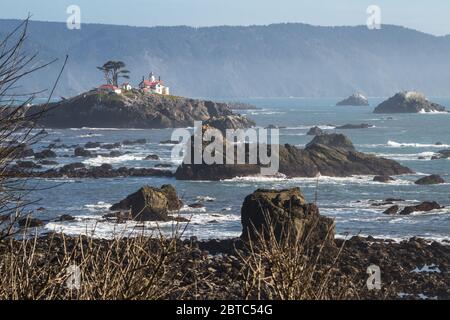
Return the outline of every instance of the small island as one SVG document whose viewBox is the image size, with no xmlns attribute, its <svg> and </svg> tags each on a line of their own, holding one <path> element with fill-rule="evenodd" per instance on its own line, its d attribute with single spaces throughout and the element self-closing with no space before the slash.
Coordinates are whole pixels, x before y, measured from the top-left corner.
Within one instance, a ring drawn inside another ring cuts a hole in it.
<svg viewBox="0 0 450 320">
<path fill-rule="evenodd" d="M 415 91 L 404 91 L 396 94 L 392 97 L 385 101 L 380 104 L 375 108 L 374 113 L 382 114 L 393 113 L 425 113 L 442 112 L 446 112 L 445 107 L 436 103 L 431 102 L 427 99 L 423 93 Z"/>
<path fill-rule="evenodd" d="M 32 106 L 28 111 L 29 115 L 40 114 L 45 110 L 45 116 L 39 118 L 38 124 L 49 128 L 78 128 L 87 127 L 110 128 L 139 128 L 143 129 L 188 127 L 194 125 L 194 121 L 214 121 L 218 126 L 222 121 L 224 126 L 232 124 L 234 129 L 247 128 L 255 125 L 252 121 L 243 116 L 233 113 L 230 104 L 182 97 L 171 95 L 169 89 L 163 82 L 160 77 L 156 78 L 153 72 L 149 73 L 148 78 L 143 77 L 136 89 L 128 82 L 119 85 L 119 78 L 129 79 L 129 72 L 125 69 L 125 63 L 118 61 L 109 61 L 97 69 L 104 73 L 106 83 L 74 97 L 57 102 L 43 105 Z"/>
<path fill-rule="evenodd" d="M 336 104 L 338 106 L 369 106 L 369 104 L 368 100 L 365 96 L 360 93 L 356 93 L 341 101 Z"/>
</svg>

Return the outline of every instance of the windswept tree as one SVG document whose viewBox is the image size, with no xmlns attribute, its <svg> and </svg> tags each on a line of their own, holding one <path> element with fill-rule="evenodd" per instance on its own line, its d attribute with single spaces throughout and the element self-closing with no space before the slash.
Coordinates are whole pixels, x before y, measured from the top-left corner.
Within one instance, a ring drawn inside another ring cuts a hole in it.
<svg viewBox="0 0 450 320">
<path fill-rule="evenodd" d="M 114 61 L 110 60 L 100 67 L 97 67 L 97 69 L 103 72 L 107 84 L 111 84 L 117 86 L 118 86 L 118 82 L 120 78 L 129 79 L 129 75 L 130 71 L 125 69 L 126 64 L 122 61 Z"/>
</svg>

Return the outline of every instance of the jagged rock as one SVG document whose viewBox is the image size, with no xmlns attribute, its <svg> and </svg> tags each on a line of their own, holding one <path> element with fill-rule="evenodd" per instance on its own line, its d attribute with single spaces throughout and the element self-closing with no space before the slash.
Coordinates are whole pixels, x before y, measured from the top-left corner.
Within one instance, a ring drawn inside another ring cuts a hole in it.
<svg viewBox="0 0 450 320">
<path fill-rule="evenodd" d="M 415 184 L 420 185 L 426 185 L 441 184 L 445 183 L 445 180 L 441 177 L 438 175 L 430 175 L 417 180 L 416 182 L 415 180 Z"/>
<path fill-rule="evenodd" d="M 408 215 L 414 212 L 428 212 L 434 210 L 443 208 L 436 202 L 424 202 L 420 204 L 415 206 L 408 206 L 403 209 L 400 213 L 400 215 Z"/>
<path fill-rule="evenodd" d="M 143 159 L 145 160 L 158 160 L 160 159 L 158 155 L 152 154 L 153 155 L 148 155 L 148 156 Z"/>
<path fill-rule="evenodd" d="M 113 205 L 110 210 L 114 211 L 121 210 L 126 211 L 130 210 L 131 215 L 134 220 L 145 221 L 169 221 L 170 219 L 168 215 L 169 210 L 170 211 L 181 209 L 182 203 L 178 198 L 175 189 L 170 185 L 165 185 L 159 188 L 148 186 L 143 187 L 120 202 Z"/>
<path fill-rule="evenodd" d="M 72 216 L 67 214 L 65 214 L 61 215 L 58 219 L 58 221 L 62 222 L 73 221 L 76 219 Z"/>
<path fill-rule="evenodd" d="M 336 129 L 342 129 L 340 130 L 351 129 L 362 129 L 371 128 L 374 126 L 366 123 L 361 123 L 363 124 L 348 124 L 336 127 Z"/>
<path fill-rule="evenodd" d="M 47 150 L 43 150 L 40 152 L 34 153 L 34 157 L 37 159 L 54 158 L 58 157 L 57 156 L 55 152 L 49 149 L 45 149 Z"/>
<path fill-rule="evenodd" d="M 307 131 L 307 135 L 311 135 L 313 136 L 320 135 L 324 134 L 324 131 L 317 126 L 310 128 L 308 132 Z"/>
<path fill-rule="evenodd" d="M 95 148 L 99 148 L 101 147 L 101 143 L 97 142 L 87 142 L 84 146 L 84 148 L 89 149 Z"/>
<path fill-rule="evenodd" d="M 338 106 L 368 106 L 369 104 L 368 100 L 366 97 L 359 93 L 356 93 L 341 101 L 336 104 Z"/>
<path fill-rule="evenodd" d="M 316 136 L 310 143 L 306 145 L 307 148 L 314 145 L 324 145 L 328 147 L 344 150 L 352 151 L 356 150 L 353 144 L 349 138 L 342 134 L 328 134 L 324 135 Z"/>
<path fill-rule="evenodd" d="M 123 155 L 120 151 L 114 150 L 109 153 L 109 157 L 119 157 Z"/>
<path fill-rule="evenodd" d="M 398 205 L 394 205 L 392 206 L 383 212 L 384 214 L 391 215 L 397 214 L 399 210 L 399 206 Z"/>
<path fill-rule="evenodd" d="M 74 156 L 77 157 L 92 157 L 93 155 L 93 153 L 92 152 L 81 147 L 76 147 L 74 151 Z"/>
<path fill-rule="evenodd" d="M 124 145 L 129 145 L 146 144 L 147 142 L 147 140 L 145 139 L 138 139 L 136 140 L 125 140 L 121 143 Z"/>
<path fill-rule="evenodd" d="M 255 123 L 247 118 L 239 115 L 225 115 L 227 116 L 214 117 L 206 121 L 204 124 L 208 125 L 221 131 L 224 136 L 227 129 L 244 129 L 249 128 L 255 125 Z"/>
<path fill-rule="evenodd" d="M 374 113 L 408 113 L 431 112 L 445 112 L 445 107 L 435 103 L 430 102 L 426 98 L 422 93 L 414 91 L 405 91 L 395 94 L 394 96 L 383 102 L 375 108 Z"/>
<path fill-rule="evenodd" d="M 395 181 L 395 179 L 389 176 L 375 176 L 373 179 L 374 182 L 388 183 L 392 181 Z"/>
<path fill-rule="evenodd" d="M 300 241 L 310 245 L 315 245 L 324 243 L 328 244 L 332 244 L 334 239 L 334 223 L 332 219 L 320 215 L 318 207 L 314 204 L 307 204 L 299 188 L 294 188 L 285 190 L 269 190 L 259 189 L 245 198 L 244 202 L 241 209 L 241 220 L 243 228 L 242 238 L 246 240 L 251 239 L 258 239 L 258 235 L 268 236 L 270 224 L 273 228 L 276 239 L 279 240 L 288 234 L 292 241 Z"/>
<path fill-rule="evenodd" d="M 21 168 L 28 169 L 38 169 L 42 168 L 41 166 L 32 161 L 17 161 L 17 166 Z"/>
<path fill-rule="evenodd" d="M 51 104 L 47 109 L 46 116 L 38 119 L 38 123 L 47 127 L 64 128 L 78 127 L 129 128 L 163 128 L 186 127 L 192 126 L 195 121 L 206 121 L 213 117 L 233 115 L 233 113 L 227 104 L 172 96 L 167 96 L 143 93 L 139 90 L 132 90 L 125 95 L 107 94 L 93 90 L 65 100 Z M 30 117 L 42 111 L 47 106 L 32 106 L 28 112 Z"/>
<path fill-rule="evenodd" d="M 113 149 L 119 148 L 121 145 L 122 144 L 118 142 L 116 143 L 107 144 L 100 146 L 104 149 L 110 150 Z"/>
</svg>

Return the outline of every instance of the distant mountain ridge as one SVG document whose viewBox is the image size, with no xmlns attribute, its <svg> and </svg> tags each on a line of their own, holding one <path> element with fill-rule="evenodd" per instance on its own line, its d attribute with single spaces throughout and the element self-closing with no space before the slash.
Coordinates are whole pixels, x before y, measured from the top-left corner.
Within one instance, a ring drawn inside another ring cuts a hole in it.
<svg viewBox="0 0 450 320">
<path fill-rule="evenodd" d="M 125 61 L 131 73 L 131 82 L 135 85 L 151 71 L 161 75 L 166 84 L 170 86 L 173 94 L 192 97 L 286 97 L 290 96 L 325 97 L 347 96 L 354 92 L 361 92 L 369 96 L 390 96 L 396 92 L 404 90 L 419 90 L 430 96 L 450 96 L 450 36 L 439 37 L 396 26 L 383 25 L 381 30 L 369 30 L 365 27 L 322 27 L 303 24 L 276 24 L 265 26 L 231 27 L 137 27 L 91 24 L 83 24 L 81 30 L 67 30 L 65 23 L 30 21 L 27 52 L 38 52 L 41 62 L 56 58 L 63 60 L 65 55 L 69 53 L 69 60 L 55 95 L 71 96 L 87 90 L 102 83 L 102 74 L 95 68 L 110 59 Z M 56 78 L 60 63 L 31 76 L 23 85 L 26 91 L 38 91 L 50 87 Z M 0 38 L 19 24 L 19 20 L 0 20 Z"/>
</svg>

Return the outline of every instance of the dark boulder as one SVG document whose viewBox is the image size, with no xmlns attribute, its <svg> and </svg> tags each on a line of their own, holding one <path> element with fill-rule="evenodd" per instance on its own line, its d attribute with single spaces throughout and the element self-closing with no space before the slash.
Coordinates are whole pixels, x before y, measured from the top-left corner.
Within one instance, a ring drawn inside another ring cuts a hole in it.
<svg viewBox="0 0 450 320">
<path fill-rule="evenodd" d="M 375 176 L 373 179 L 374 182 L 387 183 L 392 182 L 390 181 L 395 181 L 395 179 L 389 176 Z"/>
<path fill-rule="evenodd" d="M 415 206 L 408 206 L 403 209 L 400 213 L 400 215 L 408 215 L 414 212 L 428 212 L 434 210 L 443 208 L 436 202 L 424 202 L 420 204 Z"/>
<path fill-rule="evenodd" d="M 34 153 L 34 157 L 37 159 L 54 158 L 58 157 L 57 156 L 55 152 L 49 149 L 45 149 L 47 150 L 43 150 L 40 152 Z"/>
<path fill-rule="evenodd" d="M 95 148 L 99 148 L 101 147 L 101 143 L 99 142 L 87 142 L 84 146 L 84 148 L 89 149 Z"/>
<path fill-rule="evenodd" d="M 415 184 L 420 185 L 426 185 L 441 184 L 445 183 L 445 180 L 441 177 L 438 175 L 430 175 L 417 180 L 416 182 L 415 180 Z"/>
<path fill-rule="evenodd" d="M 121 143 L 124 145 L 131 145 L 146 144 L 147 142 L 147 140 L 145 139 L 138 139 L 136 140 L 125 140 Z"/>
<path fill-rule="evenodd" d="M 265 237 L 273 231 L 275 238 L 280 240 L 287 236 L 291 237 L 289 240 L 295 241 L 314 246 L 318 244 L 333 244 L 334 236 L 334 223 L 332 219 L 320 215 L 318 207 L 314 204 L 307 204 L 299 188 L 293 188 L 285 190 L 268 190 L 260 189 L 245 198 L 244 202 L 241 209 L 241 220 L 243 228 L 242 238 L 246 240 L 250 239 L 257 240 L 264 235 Z"/>
<path fill-rule="evenodd" d="M 392 206 L 383 212 L 384 214 L 391 215 L 397 214 L 399 210 L 399 206 L 398 205 L 394 205 Z"/>
<path fill-rule="evenodd" d="M 58 221 L 62 222 L 73 221 L 76 219 L 72 216 L 67 214 L 65 214 L 61 215 L 58 219 Z"/>
<path fill-rule="evenodd" d="M 158 155 L 152 154 L 144 158 L 144 160 L 158 160 L 160 159 Z"/>
<path fill-rule="evenodd" d="M 125 199 L 118 203 L 113 205 L 109 210 L 118 211 L 118 210 L 125 211 L 130 210 L 132 218 L 139 221 L 168 221 L 171 219 L 168 215 L 169 210 L 170 211 L 181 209 L 182 203 L 179 199 L 173 186 L 169 185 L 165 185 L 160 188 L 145 186 L 136 192 L 130 195 Z"/>
<path fill-rule="evenodd" d="M 92 152 L 81 147 L 76 147 L 74 151 L 74 156 L 77 157 L 92 157 L 93 155 L 93 153 Z"/>
<path fill-rule="evenodd" d="M 347 124 L 340 126 L 336 127 L 336 129 L 342 129 L 340 130 L 351 129 L 362 129 L 371 128 L 374 126 L 369 124 L 363 123 L 361 124 Z"/>
</svg>

